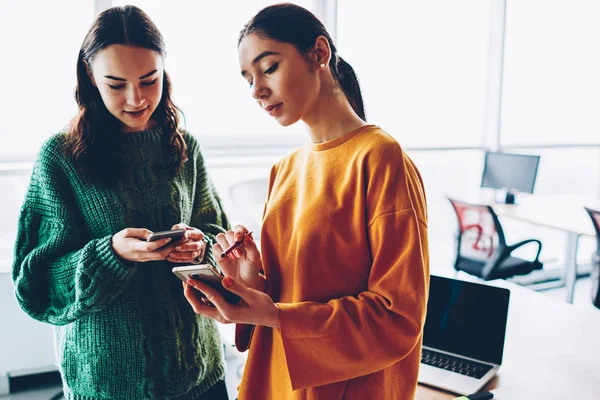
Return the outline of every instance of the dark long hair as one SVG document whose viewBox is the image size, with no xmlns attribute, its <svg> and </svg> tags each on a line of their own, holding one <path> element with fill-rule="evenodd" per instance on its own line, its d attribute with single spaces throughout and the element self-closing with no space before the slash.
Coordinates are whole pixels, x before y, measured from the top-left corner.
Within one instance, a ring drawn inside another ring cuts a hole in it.
<svg viewBox="0 0 600 400">
<path fill-rule="evenodd" d="M 75 96 L 79 109 L 77 114 L 70 123 L 64 148 L 67 155 L 72 158 L 77 168 L 83 175 L 97 183 L 112 183 L 121 170 L 115 155 L 108 149 L 110 135 L 121 130 L 120 121 L 109 112 L 104 104 L 97 88 L 93 84 L 88 72 L 88 67 L 95 56 L 102 50 L 111 45 L 118 44 L 139 47 L 155 51 L 165 57 L 166 49 L 162 35 L 148 16 L 139 8 L 132 6 L 110 8 L 99 15 L 88 32 L 82 44 L 77 61 L 77 82 Z M 168 74 L 164 71 L 162 97 L 151 118 L 163 128 L 163 144 L 171 156 L 173 171 L 176 172 L 186 160 L 186 146 L 182 136 L 178 129 L 179 122 L 178 109 L 171 99 L 171 84 Z"/>
<path fill-rule="evenodd" d="M 366 116 L 363 101 L 358 79 L 352 67 L 338 55 L 337 50 L 332 39 L 324 26 L 318 18 L 309 11 L 299 6 L 287 2 L 266 7 L 257 13 L 243 28 L 238 39 L 238 47 L 244 37 L 254 32 L 263 37 L 292 44 L 302 53 L 306 54 L 312 50 L 318 37 L 323 35 L 329 43 L 331 54 L 329 65 L 335 79 L 341 88 L 356 114 L 366 122 Z"/>
</svg>

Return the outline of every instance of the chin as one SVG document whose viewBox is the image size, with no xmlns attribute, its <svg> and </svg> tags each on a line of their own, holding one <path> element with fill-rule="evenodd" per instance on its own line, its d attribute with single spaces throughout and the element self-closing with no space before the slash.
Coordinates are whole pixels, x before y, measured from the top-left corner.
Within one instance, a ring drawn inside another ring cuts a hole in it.
<svg viewBox="0 0 600 400">
<path fill-rule="evenodd" d="M 299 118 L 287 118 L 283 117 L 281 118 L 277 118 L 276 120 L 281 126 L 286 127 L 294 124 L 299 121 Z"/>
<path fill-rule="evenodd" d="M 142 122 L 136 123 L 132 123 L 129 121 L 121 121 L 123 127 L 123 131 L 130 132 L 140 131 L 145 130 L 149 128 L 149 121 Z"/>
</svg>

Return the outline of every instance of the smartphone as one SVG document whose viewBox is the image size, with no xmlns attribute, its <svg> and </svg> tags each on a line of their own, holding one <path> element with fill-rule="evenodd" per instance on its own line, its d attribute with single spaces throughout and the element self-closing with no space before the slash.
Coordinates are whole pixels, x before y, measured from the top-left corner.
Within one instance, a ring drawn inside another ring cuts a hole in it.
<svg viewBox="0 0 600 400">
<path fill-rule="evenodd" d="M 174 230 L 164 231 L 159 232 L 155 232 L 149 235 L 147 241 L 150 242 L 166 238 L 170 238 L 174 241 L 182 239 L 184 235 L 186 230 L 184 229 L 178 229 Z"/>
<path fill-rule="evenodd" d="M 175 267 L 171 271 L 184 282 L 189 278 L 200 280 L 218 291 L 228 303 L 235 304 L 240 300 L 240 297 L 226 289 L 222 286 L 221 282 L 224 277 L 216 268 L 208 264 L 202 264 L 198 265 L 191 265 Z"/>
</svg>

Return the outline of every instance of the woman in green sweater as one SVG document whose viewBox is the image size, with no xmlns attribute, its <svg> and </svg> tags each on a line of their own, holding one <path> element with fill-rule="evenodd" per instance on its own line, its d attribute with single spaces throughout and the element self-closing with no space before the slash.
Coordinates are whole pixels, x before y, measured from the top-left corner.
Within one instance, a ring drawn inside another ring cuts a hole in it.
<svg viewBox="0 0 600 400">
<path fill-rule="evenodd" d="M 171 99 L 171 84 L 163 66 L 165 49 L 161 34 L 145 13 L 134 6 L 111 8 L 99 15 L 84 40 L 78 56 L 76 99 L 80 110 L 67 130 L 49 139 L 41 149 L 20 215 L 12 276 L 18 302 L 25 312 L 35 319 L 55 325 L 55 346 L 66 397 L 72 399 L 226 399 L 223 349 L 216 324 L 210 319 L 196 315 L 182 294 L 181 283 L 171 272 L 174 263 L 190 263 L 204 253 L 205 244 L 229 227 L 219 198 L 207 173 L 199 145 L 193 136 L 178 130 L 178 111 Z M 144 241 L 150 233 L 175 227 L 187 229 L 185 239 L 170 243 L 167 238 L 154 242 Z M 212 252 L 207 252 L 205 262 L 214 264 Z"/>
</svg>

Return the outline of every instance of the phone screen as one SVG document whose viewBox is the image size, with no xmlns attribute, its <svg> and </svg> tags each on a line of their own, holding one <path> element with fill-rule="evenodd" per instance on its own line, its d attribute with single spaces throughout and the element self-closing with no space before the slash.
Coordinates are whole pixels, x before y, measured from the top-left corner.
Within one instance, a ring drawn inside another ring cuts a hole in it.
<svg viewBox="0 0 600 400">
<path fill-rule="evenodd" d="M 149 242 L 150 242 L 166 238 L 172 238 L 173 240 L 177 240 L 181 239 L 184 235 L 185 233 L 185 229 L 176 229 L 178 230 L 173 230 L 157 232 L 150 234 L 147 240 Z"/>
<path fill-rule="evenodd" d="M 178 267 L 173 268 L 173 273 L 185 282 L 189 278 L 200 280 L 215 289 L 222 295 L 225 300 L 232 304 L 237 303 L 240 299 L 240 297 L 224 288 L 221 283 L 223 276 L 213 266 L 206 264 L 197 265 Z"/>
</svg>

